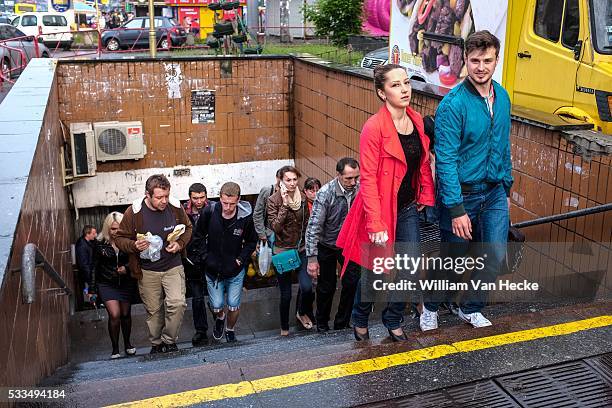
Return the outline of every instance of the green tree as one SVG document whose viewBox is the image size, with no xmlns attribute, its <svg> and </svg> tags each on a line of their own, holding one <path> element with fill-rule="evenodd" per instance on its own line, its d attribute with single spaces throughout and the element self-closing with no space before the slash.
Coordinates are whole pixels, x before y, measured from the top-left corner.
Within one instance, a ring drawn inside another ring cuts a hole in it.
<svg viewBox="0 0 612 408">
<path fill-rule="evenodd" d="M 317 35 L 329 36 L 335 44 L 346 44 L 350 34 L 359 34 L 361 31 L 362 22 L 363 0 L 319 0 L 313 5 L 305 5 L 303 11 L 304 17 L 315 25 L 315 31 Z"/>
</svg>

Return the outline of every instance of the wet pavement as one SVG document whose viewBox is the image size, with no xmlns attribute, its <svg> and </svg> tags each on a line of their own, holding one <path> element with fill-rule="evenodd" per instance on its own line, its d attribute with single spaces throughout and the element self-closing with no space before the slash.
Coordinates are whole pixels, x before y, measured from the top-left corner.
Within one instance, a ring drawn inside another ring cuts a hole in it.
<svg viewBox="0 0 612 408">
<path fill-rule="evenodd" d="M 61 370 L 43 385 L 60 385 L 69 391 L 72 401 L 93 400 L 106 404 L 136 400 L 191 390 L 200 390 L 208 387 L 218 401 L 199 405 L 232 406 L 310 406 L 316 405 L 343 406 L 370 403 L 517 372 L 524 370 L 566 362 L 612 351 L 612 327 L 605 326 L 558 335 L 551 336 L 453 354 L 411 363 L 373 369 L 367 372 L 320 381 L 316 378 L 294 385 L 288 377 L 311 375 L 308 370 L 321 369 L 323 374 L 339 364 L 365 362 L 385 356 L 391 359 L 427 348 L 443 347 L 462 341 L 578 321 L 596 316 L 612 315 L 612 301 L 561 307 L 550 305 L 495 305 L 486 309 L 496 325 L 488 328 L 474 329 L 460 322 L 456 316 L 441 315 L 440 330 L 424 333 L 417 330 L 417 321 L 406 321 L 405 329 L 410 341 L 401 344 L 390 343 L 385 329 L 377 322 L 370 327 L 372 341 L 363 344 L 354 342 L 351 330 L 335 331 L 327 334 L 297 333 L 286 340 L 267 330 L 241 335 L 241 341 L 234 345 L 220 344 L 199 348 L 189 348 L 189 344 L 183 344 L 180 352 L 158 356 L 143 356 L 115 361 L 102 360 L 72 365 Z M 275 384 L 264 391 L 250 392 L 244 397 L 237 391 L 261 382 Z M 229 395 L 237 398 L 218 400 Z"/>
</svg>

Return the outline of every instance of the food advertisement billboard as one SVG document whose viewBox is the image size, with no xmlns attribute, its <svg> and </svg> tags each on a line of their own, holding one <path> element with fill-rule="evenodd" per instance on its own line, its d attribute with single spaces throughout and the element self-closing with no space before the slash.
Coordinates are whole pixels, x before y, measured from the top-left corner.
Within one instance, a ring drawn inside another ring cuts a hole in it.
<svg viewBox="0 0 612 408">
<path fill-rule="evenodd" d="M 397 63 L 407 67 L 410 77 L 419 77 L 429 83 L 451 88 L 464 79 L 467 73 L 463 58 L 463 42 L 473 31 L 488 30 L 500 39 L 501 47 L 498 66 L 493 78 L 501 83 L 503 68 L 503 51 L 506 27 L 508 0 L 391 0 L 391 22 L 389 54 L 389 63 Z"/>
</svg>

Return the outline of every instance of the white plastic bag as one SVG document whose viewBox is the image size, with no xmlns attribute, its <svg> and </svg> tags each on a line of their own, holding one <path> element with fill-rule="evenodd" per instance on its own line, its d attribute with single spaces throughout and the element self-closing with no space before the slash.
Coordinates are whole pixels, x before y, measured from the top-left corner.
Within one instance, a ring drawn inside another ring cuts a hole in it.
<svg viewBox="0 0 612 408">
<path fill-rule="evenodd" d="M 258 260 L 259 270 L 259 274 L 263 277 L 267 275 L 271 266 L 272 260 L 272 249 L 268 242 L 264 241 L 265 242 L 261 242 L 259 249 Z"/>
<path fill-rule="evenodd" d="M 159 260 L 161 256 L 161 250 L 163 246 L 163 242 L 162 238 L 156 235 L 148 236 L 147 235 L 146 239 L 150 244 L 148 248 L 140 253 L 140 258 L 150 260 L 151 262 L 155 262 Z"/>
</svg>

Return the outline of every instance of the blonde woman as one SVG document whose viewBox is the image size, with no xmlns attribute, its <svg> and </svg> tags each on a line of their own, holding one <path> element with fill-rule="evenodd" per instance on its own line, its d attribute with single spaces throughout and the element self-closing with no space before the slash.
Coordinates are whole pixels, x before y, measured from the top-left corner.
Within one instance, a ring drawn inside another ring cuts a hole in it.
<svg viewBox="0 0 612 408">
<path fill-rule="evenodd" d="M 106 217 L 94 251 L 94 271 L 92 281 L 96 292 L 104 303 L 109 316 L 108 327 L 112 345 L 111 360 L 121 357 L 119 350 L 119 332 L 121 331 L 123 335 L 125 354 L 129 356 L 136 354 L 136 348 L 130 343 L 131 323 L 131 305 L 137 293 L 137 281 L 130 276 L 128 268 L 128 255 L 119 250 L 115 244 L 115 240 L 123 215 L 118 212 L 112 212 Z"/>
</svg>

